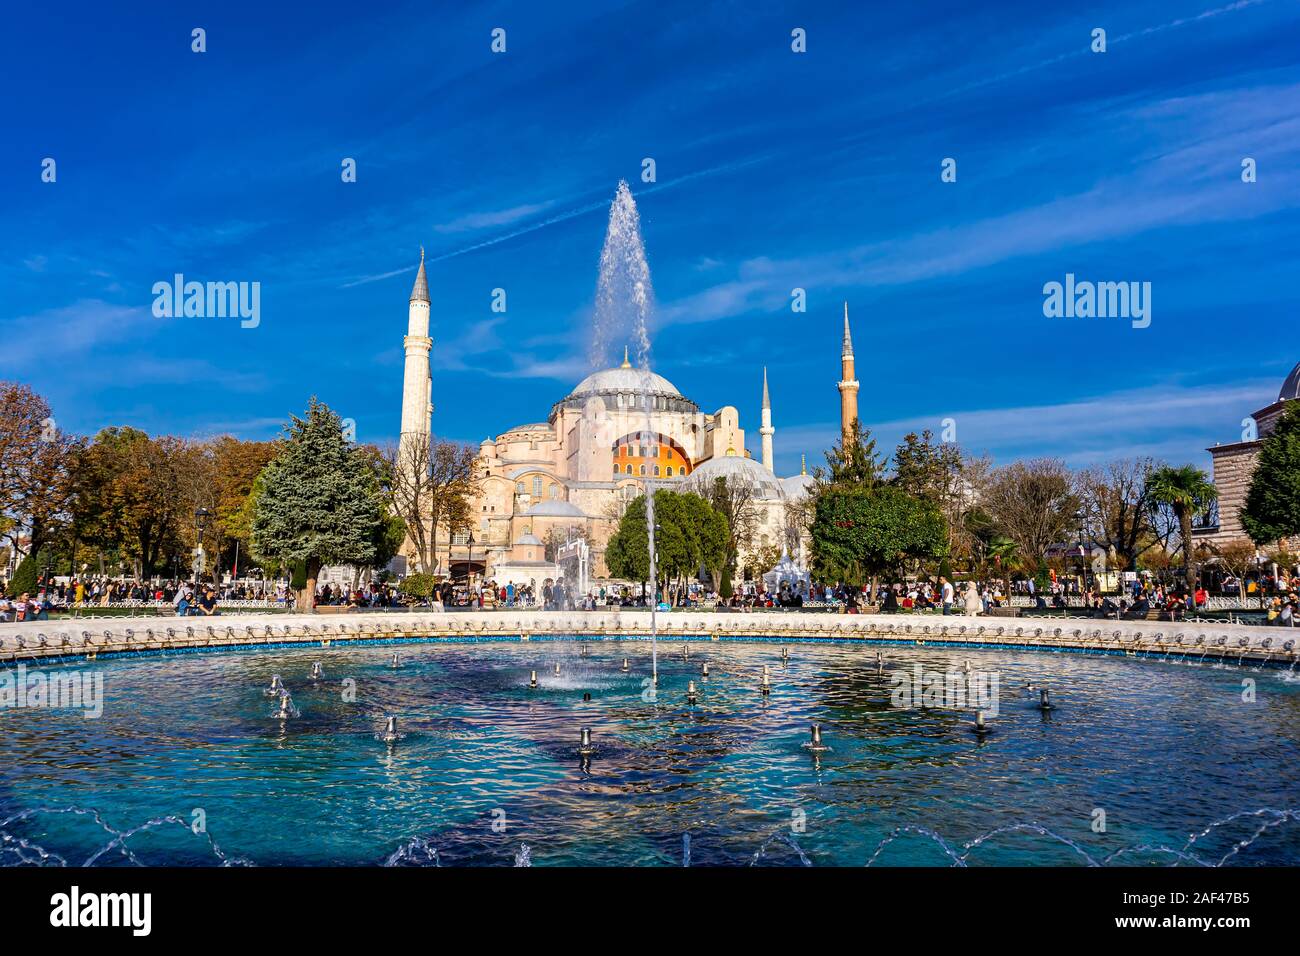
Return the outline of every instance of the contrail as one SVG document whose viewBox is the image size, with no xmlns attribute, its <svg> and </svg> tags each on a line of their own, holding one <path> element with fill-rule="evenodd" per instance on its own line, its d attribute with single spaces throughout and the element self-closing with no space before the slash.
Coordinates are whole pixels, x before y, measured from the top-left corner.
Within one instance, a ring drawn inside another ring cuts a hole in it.
<svg viewBox="0 0 1300 956">
<path fill-rule="evenodd" d="M 608 209 L 610 199 L 601 199 L 559 213 L 546 219 L 470 245 L 426 258 L 426 264 L 435 263 L 493 246 L 593 212 Z M 732 171 L 766 161 L 769 156 L 759 156 L 688 173 L 667 182 L 650 185 L 635 194 L 643 195 L 674 188 L 691 181 Z M 415 266 L 408 266 L 380 274 L 363 277 L 344 284 L 339 288 L 349 288 L 415 271 Z"/>
</svg>

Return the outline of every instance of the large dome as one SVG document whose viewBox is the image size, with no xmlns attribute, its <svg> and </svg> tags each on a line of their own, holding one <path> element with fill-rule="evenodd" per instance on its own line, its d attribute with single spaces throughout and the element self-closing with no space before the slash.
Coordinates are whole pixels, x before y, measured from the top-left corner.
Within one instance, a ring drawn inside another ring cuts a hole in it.
<svg viewBox="0 0 1300 956">
<path fill-rule="evenodd" d="M 717 478 L 725 478 L 730 482 L 744 482 L 755 488 L 755 497 L 761 500 L 783 500 L 785 496 L 780 480 L 769 470 L 756 460 L 738 455 L 732 454 L 709 459 L 695 468 L 683 483 L 683 487 L 705 496 L 709 494 Z"/>
<path fill-rule="evenodd" d="M 1279 401 L 1286 400 L 1300 399 L 1300 363 L 1298 363 L 1288 376 L 1283 385 L 1279 395 Z"/>
<path fill-rule="evenodd" d="M 640 393 L 645 392 L 653 395 L 682 396 L 676 387 L 664 377 L 650 371 L 629 367 L 621 367 L 598 371 L 584 378 L 573 391 L 570 397 L 611 393 Z"/>
</svg>

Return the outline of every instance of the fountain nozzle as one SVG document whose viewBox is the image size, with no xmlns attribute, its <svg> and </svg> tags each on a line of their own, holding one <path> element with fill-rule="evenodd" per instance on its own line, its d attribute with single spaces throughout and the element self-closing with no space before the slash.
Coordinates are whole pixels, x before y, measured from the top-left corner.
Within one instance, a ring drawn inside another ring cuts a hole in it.
<svg viewBox="0 0 1300 956">
<path fill-rule="evenodd" d="M 809 744 L 808 748 L 815 753 L 824 752 L 831 749 L 823 743 L 822 736 L 822 729 L 820 724 L 812 724 Z"/>
<path fill-rule="evenodd" d="M 558 677 L 561 673 L 561 666 L 558 661 L 554 666 L 554 675 Z"/>
<path fill-rule="evenodd" d="M 394 653 L 391 659 L 391 667 L 396 668 L 400 668 L 400 662 L 398 654 Z"/>
<path fill-rule="evenodd" d="M 709 676 L 709 666 L 707 661 L 702 663 L 702 667 L 701 674 L 703 679 L 707 680 Z"/>
<path fill-rule="evenodd" d="M 974 726 L 972 728 L 972 732 L 981 737 L 991 733 L 991 728 L 986 724 L 983 710 L 976 711 L 976 718 Z"/>
<path fill-rule="evenodd" d="M 529 684 L 530 688 L 535 689 L 538 687 L 537 673 L 535 669 L 530 672 L 530 682 Z"/>
<path fill-rule="evenodd" d="M 1038 707 L 1041 711 L 1046 712 L 1054 709 L 1054 706 L 1050 702 L 1048 689 L 1044 687 L 1040 689 L 1040 699 Z"/>
<path fill-rule="evenodd" d="M 311 677 L 314 680 L 321 680 L 323 673 L 322 665 L 319 661 L 312 664 Z"/>
<path fill-rule="evenodd" d="M 762 694 L 767 695 L 770 693 L 770 682 L 769 669 L 767 665 L 764 665 L 763 670 L 760 689 Z"/>
<path fill-rule="evenodd" d="M 578 751 L 581 756 L 588 756 L 595 752 L 591 739 L 591 730 L 587 727 L 582 727 L 580 733 L 580 745 Z"/>
<path fill-rule="evenodd" d="M 622 662 L 621 669 L 624 673 L 629 671 L 629 662 L 627 658 L 624 658 Z"/>
<path fill-rule="evenodd" d="M 687 703 L 692 705 L 696 703 L 698 699 L 695 682 L 693 681 L 689 681 L 686 696 Z"/>
</svg>

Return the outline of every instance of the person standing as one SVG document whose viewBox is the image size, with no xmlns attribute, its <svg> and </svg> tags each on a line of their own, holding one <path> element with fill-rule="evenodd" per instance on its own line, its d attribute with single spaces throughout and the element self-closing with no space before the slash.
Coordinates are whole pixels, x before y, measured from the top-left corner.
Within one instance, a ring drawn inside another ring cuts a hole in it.
<svg viewBox="0 0 1300 956">
<path fill-rule="evenodd" d="M 952 585 L 946 577 L 940 576 L 942 612 L 943 615 L 949 615 L 954 601 L 954 589 Z"/>
</svg>

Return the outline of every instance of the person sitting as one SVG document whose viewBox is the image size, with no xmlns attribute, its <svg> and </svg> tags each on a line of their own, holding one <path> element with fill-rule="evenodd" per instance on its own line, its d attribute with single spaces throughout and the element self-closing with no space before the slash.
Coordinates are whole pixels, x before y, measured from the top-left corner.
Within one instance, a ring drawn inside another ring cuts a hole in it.
<svg viewBox="0 0 1300 956">
<path fill-rule="evenodd" d="M 886 589 L 883 601 L 880 608 L 881 613 L 897 613 L 900 609 L 899 603 L 896 591 L 891 587 Z"/>
<path fill-rule="evenodd" d="M 1150 605 L 1146 597 L 1144 596 L 1138 598 L 1122 615 L 1124 620 L 1145 620 L 1147 614 L 1150 609 Z"/>
<path fill-rule="evenodd" d="M 216 606 L 217 604 L 215 591 L 209 586 L 198 603 L 199 610 L 202 616 L 213 616 L 217 614 Z"/>
</svg>

